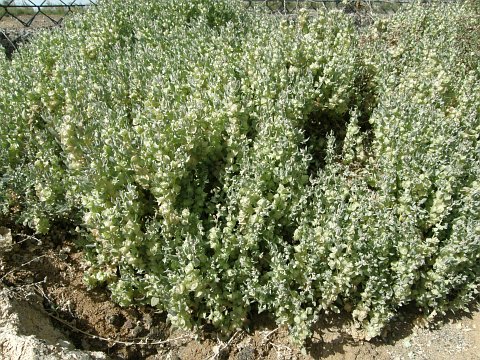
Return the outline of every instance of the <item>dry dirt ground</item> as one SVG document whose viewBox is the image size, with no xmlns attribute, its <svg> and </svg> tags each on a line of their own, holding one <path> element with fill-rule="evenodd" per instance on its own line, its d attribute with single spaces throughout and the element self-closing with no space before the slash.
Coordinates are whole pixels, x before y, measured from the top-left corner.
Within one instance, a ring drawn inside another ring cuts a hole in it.
<svg viewBox="0 0 480 360">
<path fill-rule="evenodd" d="M 2 18 L 0 22 L 0 28 L 9 29 L 22 29 L 26 26 L 22 23 L 27 23 L 31 22 L 29 27 L 33 28 L 37 28 L 50 27 L 56 25 L 56 22 L 58 22 L 65 16 L 56 14 L 52 15 L 44 15 L 40 14 L 36 15 L 24 14 L 26 15 L 17 15 L 17 19 L 7 16 Z M 32 17 L 34 19 L 31 21 Z"/>
<path fill-rule="evenodd" d="M 208 329 L 196 334 L 181 331 L 172 327 L 167 323 L 165 315 L 150 307 L 122 308 L 111 302 L 106 289 L 87 290 L 82 281 L 82 273 L 85 268 L 82 262 L 83 253 L 75 246 L 72 236 L 63 231 L 55 231 L 47 237 L 39 238 L 20 230 L 0 227 L 0 302 L 8 300 L 14 303 L 8 312 L 17 312 L 17 317 L 24 318 L 21 333 L 36 339 L 61 353 L 66 349 L 82 349 L 85 357 L 66 356 L 50 357 L 37 357 L 41 359 L 101 359 L 171 359 L 177 360 L 234 359 L 243 360 L 266 359 L 454 359 L 468 360 L 480 359 L 480 312 L 473 308 L 471 313 L 447 317 L 434 327 L 424 328 L 413 310 L 405 311 L 382 338 L 369 342 L 355 341 L 348 333 L 348 318 L 342 314 L 324 318 L 315 326 L 315 334 L 310 340 L 304 353 L 289 342 L 287 329 L 277 328 L 268 315 L 252 316 L 250 332 L 239 332 L 224 340 Z M 13 356 L 2 343 L 2 322 L 0 318 L 0 358 L 5 359 Z"/>
</svg>

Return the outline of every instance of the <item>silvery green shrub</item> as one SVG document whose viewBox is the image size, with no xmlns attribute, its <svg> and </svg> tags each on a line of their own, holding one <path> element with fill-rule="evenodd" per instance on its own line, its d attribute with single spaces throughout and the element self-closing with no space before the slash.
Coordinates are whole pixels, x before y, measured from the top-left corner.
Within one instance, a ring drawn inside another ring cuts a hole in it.
<svg viewBox="0 0 480 360">
<path fill-rule="evenodd" d="M 114 299 L 122 305 L 148 304 L 165 311 L 174 325 L 190 329 L 209 323 L 226 332 L 243 326 L 252 312 L 270 311 L 278 323 L 288 325 L 294 338 L 302 343 L 310 334 L 313 322 L 324 312 L 350 311 L 355 334 L 367 339 L 377 336 L 403 305 L 414 304 L 430 316 L 466 307 L 478 293 L 480 238 L 479 157 L 480 67 L 478 61 L 478 36 L 462 42 L 458 34 L 475 28 L 478 11 L 466 4 L 430 8 L 412 7 L 358 32 L 349 16 L 338 12 L 311 14 L 305 11 L 290 19 L 247 10 L 237 1 L 178 0 L 148 1 L 108 1 L 66 22 L 64 29 L 41 33 L 36 40 L 14 55 L 13 61 L 0 58 L 0 167 L 0 205 L 3 213 L 43 233 L 57 220 L 67 219 L 83 230 L 88 242 L 86 283 L 90 286 L 107 283 Z"/>
</svg>

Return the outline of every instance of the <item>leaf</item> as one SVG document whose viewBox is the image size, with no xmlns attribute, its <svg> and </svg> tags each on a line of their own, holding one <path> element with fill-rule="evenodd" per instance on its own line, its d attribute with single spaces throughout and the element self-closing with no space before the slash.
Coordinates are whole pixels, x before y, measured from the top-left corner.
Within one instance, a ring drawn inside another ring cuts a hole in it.
<svg viewBox="0 0 480 360">
<path fill-rule="evenodd" d="M 154 307 L 155 307 L 159 304 L 160 300 L 158 297 L 152 297 L 151 300 L 151 306 Z"/>
</svg>

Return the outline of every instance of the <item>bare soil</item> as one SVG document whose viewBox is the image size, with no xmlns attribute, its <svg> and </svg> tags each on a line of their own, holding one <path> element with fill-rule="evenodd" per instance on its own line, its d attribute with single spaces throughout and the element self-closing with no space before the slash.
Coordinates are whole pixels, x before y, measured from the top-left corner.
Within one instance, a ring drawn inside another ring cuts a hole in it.
<svg viewBox="0 0 480 360">
<path fill-rule="evenodd" d="M 25 28 L 25 23 L 29 23 L 29 28 L 42 28 L 55 26 L 62 18 L 63 20 L 64 15 L 57 15 L 59 14 L 51 15 L 46 15 L 40 14 L 34 15 L 26 14 L 24 15 L 17 15 L 16 18 L 11 16 L 7 16 L 3 17 L 0 21 L 0 28 L 5 29 L 21 29 Z"/>
<path fill-rule="evenodd" d="M 250 331 L 240 331 L 225 339 L 208 329 L 196 334 L 175 329 L 166 321 L 166 316 L 150 307 L 122 308 L 111 301 L 107 289 L 88 290 L 82 280 L 84 268 L 82 251 L 75 246 L 74 237 L 62 229 L 55 230 L 47 237 L 39 238 L 15 228 L 9 243 L 0 243 L 0 291 L 5 291 L 28 305 L 40 307 L 42 316 L 48 316 L 55 329 L 78 349 L 94 352 L 102 351 L 109 359 L 184 359 L 188 360 L 221 359 L 253 360 L 258 359 L 416 359 L 459 359 L 466 360 L 480 359 L 480 312 L 474 308 L 471 312 L 445 318 L 434 327 L 425 327 L 415 310 L 406 310 L 387 330 L 383 337 L 369 342 L 356 341 L 349 333 L 350 324 L 346 314 L 326 316 L 316 325 L 314 336 L 310 339 L 304 352 L 292 345 L 288 337 L 287 329 L 277 327 L 268 314 L 253 317 Z M 2 227 L 0 237 L 8 240 L 9 227 Z M 42 339 L 46 332 L 37 329 L 36 337 Z"/>
</svg>

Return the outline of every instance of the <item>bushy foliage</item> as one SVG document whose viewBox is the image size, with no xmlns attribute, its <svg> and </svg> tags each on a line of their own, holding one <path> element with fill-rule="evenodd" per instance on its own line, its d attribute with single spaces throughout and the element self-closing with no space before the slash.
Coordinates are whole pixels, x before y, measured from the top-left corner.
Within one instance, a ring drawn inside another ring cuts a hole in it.
<svg viewBox="0 0 480 360">
<path fill-rule="evenodd" d="M 312 15 L 304 11 L 294 20 L 244 10 L 236 1 L 179 0 L 145 1 L 124 0 L 107 2 L 67 22 L 63 31 L 44 32 L 9 61 L 0 58 L 0 164 L 1 168 L 0 197 L 2 212 L 44 233 L 55 220 L 67 219 L 82 228 L 89 241 L 87 283 L 91 286 L 107 283 L 114 299 L 123 305 L 149 304 L 165 311 L 174 325 L 189 328 L 209 323 L 227 332 L 243 325 L 252 312 L 270 311 L 300 342 L 309 336 L 311 325 L 322 312 L 346 310 L 351 313 L 356 334 L 368 339 L 377 335 L 402 306 L 413 303 L 430 315 L 463 308 L 478 294 L 480 267 L 480 120 L 480 83 L 478 11 L 466 4 L 425 9 L 415 6 L 358 33 L 349 16 L 336 11 Z M 459 38 L 467 29 L 474 33 L 468 40 Z"/>
</svg>

